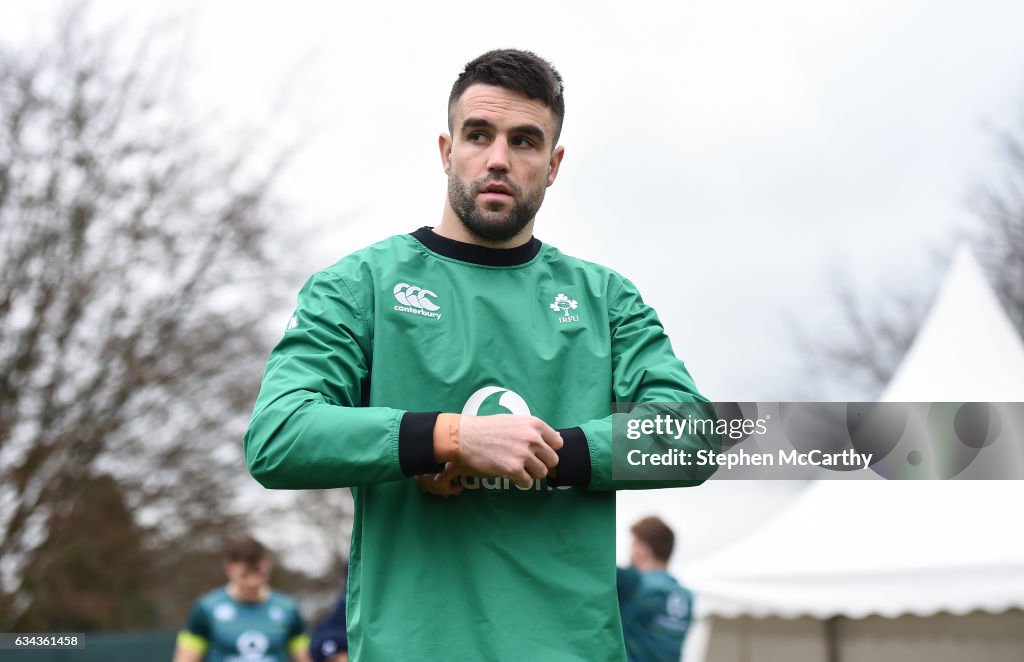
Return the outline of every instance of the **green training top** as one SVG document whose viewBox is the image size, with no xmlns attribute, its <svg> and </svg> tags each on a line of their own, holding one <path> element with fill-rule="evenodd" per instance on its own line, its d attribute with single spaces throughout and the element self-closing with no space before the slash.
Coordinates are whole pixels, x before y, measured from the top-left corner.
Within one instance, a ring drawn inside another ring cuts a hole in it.
<svg viewBox="0 0 1024 662">
<path fill-rule="evenodd" d="M 236 601 L 223 587 L 207 593 L 196 601 L 185 628 L 178 636 L 178 646 L 202 653 L 204 662 L 289 662 L 294 652 L 305 650 L 309 642 L 304 621 L 294 601 L 285 595 L 273 590 L 265 601 L 254 603 Z"/>
<path fill-rule="evenodd" d="M 676 358 L 654 310 L 645 305 L 633 284 L 609 269 L 568 256 L 536 239 L 513 249 L 490 249 L 446 239 L 423 227 L 410 235 L 394 236 L 355 253 L 311 277 L 298 296 L 298 306 L 281 341 L 272 352 L 244 444 L 250 472 L 270 488 L 333 488 L 352 485 L 355 507 L 348 586 L 349 650 L 354 660 L 518 660 L 599 662 L 625 659 L 616 590 L 614 489 L 696 485 L 714 468 L 693 468 L 684 480 L 621 483 L 612 479 L 612 402 L 704 402 L 682 362 Z M 510 413 L 536 415 L 563 434 L 556 479 L 538 480 L 525 490 L 501 478 L 463 478 L 464 493 L 448 499 L 423 493 L 411 476 L 440 470 L 433 456 L 432 428 L 439 411 L 479 415 Z M 719 450 L 715 441 L 689 435 L 674 443 L 682 448 Z"/>
<path fill-rule="evenodd" d="M 676 579 L 664 571 L 641 572 L 631 567 L 618 569 L 618 593 L 628 662 L 679 662 L 685 639 L 691 624 L 694 598 L 693 593 L 679 584 Z"/>
</svg>

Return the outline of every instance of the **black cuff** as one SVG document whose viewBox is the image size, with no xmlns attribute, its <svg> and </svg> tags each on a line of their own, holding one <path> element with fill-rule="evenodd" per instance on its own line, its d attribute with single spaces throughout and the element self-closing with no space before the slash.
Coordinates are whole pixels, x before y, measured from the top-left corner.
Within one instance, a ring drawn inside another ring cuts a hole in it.
<svg viewBox="0 0 1024 662">
<path fill-rule="evenodd" d="M 399 462 L 402 473 L 408 476 L 438 473 L 443 469 L 443 465 L 439 464 L 435 458 L 433 443 L 433 431 L 439 412 L 406 412 L 403 416 L 400 424 L 399 437 Z"/>
<path fill-rule="evenodd" d="M 559 460 L 556 470 L 557 476 L 548 478 L 548 484 L 555 487 L 564 486 L 575 486 L 586 487 L 590 484 L 592 469 L 588 444 L 582 429 L 577 427 L 558 430 L 564 442 L 562 449 L 557 452 Z"/>
</svg>

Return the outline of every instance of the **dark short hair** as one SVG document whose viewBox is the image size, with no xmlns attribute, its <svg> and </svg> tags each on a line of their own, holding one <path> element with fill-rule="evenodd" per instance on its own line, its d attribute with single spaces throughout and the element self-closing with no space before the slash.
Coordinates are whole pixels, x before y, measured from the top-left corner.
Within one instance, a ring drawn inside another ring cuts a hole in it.
<svg viewBox="0 0 1024 662">
<path fill-rule="evenodd" d="M 257 565 L 270 556 L 266 547 L 253 537 L 246 535 L 229 540 L 224 549 L 224 560 L 227 562 L 240 562 L 250 565 Z"/>
<path fill-rule="evenodd" d="M 520 93 L 528 98 L 542 102 L 552 111 L 556 121 L 553 145 L 557 143 L 565 113 L 562 78 L 551 63 L 529 51 L 513 49 L 499 49 L 490 51 L 467 63 L 451 89 L 448 105 L 448 115 L 449 133 L 453 132 L 454 112 L 455 106 L 467 88 L 474 84 L 492 85 Z"/>
<path fill-rule="evenodd" d="M 631 531 L 636 538 L 650 547 L 654 555 L 659 561 L 667 562 L 673 552 L 675 537 L 673 532 L 664 521 L 657 517 L 652 516 L 641 519 L 632 526 Z"/>
</svg>

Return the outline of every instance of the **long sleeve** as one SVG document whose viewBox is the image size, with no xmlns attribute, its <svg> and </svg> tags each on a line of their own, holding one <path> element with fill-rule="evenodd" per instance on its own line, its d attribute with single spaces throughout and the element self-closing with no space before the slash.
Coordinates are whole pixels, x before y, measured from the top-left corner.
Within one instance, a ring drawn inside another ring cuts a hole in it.
<svg viewBox="0 0 1024 662">
<path fill-rule="evenodd" d="M 198 601 L 193 606 L 184 629 L 179 631 L 176 641 L 177 648 L 182 651 L 186 651 L 185 656 L 195 655 L 201 657 L 209 646 L 212 635 L 209 616 Z"/>
<path fill-rule="evenodd" d="M 406 412 L 395 408 L 367 406 L 373 333 L 369 311 L 352 292 L 369 284 L 360 282 L 358 271 L 349 280 L 333 272 L 321 272 L 311 277 L 299 294 L 297 309 L 284 336 L 269 357 L 262 385 L 243 444 L 250 473 L 264 486 L 272 488 L 330 488 L 397 480 L 411 474 L 437 470 L 433 459 L 432 432 L 437 412 Z"/>
<path fill-rule="evenodd" d="M 675 355 L 655 311 L 644 303 L 639 293 L 630 281 L 622 279 L 610 296 L 609 317 L 610 324 L 614 398 L 616 403 L 630 403 L 640 405 L 632 414 L 618 413 L 599 419 L 583 422 L 576 427 L 560 430 L 566 445 L 561 452 L 557 478 L 550 482 L 556 485 L 578 485 L 597 490 L 646 489 L 691 486 L 700 484 L 714 473 L 714 466 L 680 466 L 673 480 L 613 480 L 613 465 L 623 461 L 622 447 L 613 445 L 613 436 L 622 435 L 628 417 L 642 415 L 651 416 L 659 414 L 681 417 L 697 412 L 713 417 L 714 411 L 704 396 L 700 394 L 684 365 Z M 701 450 L 719 452 L 722 440 L 712 432 L 708 434 L 689 433 L 664 442 L 666 446 L 692 453 Z M 693 403 L 680 408 L 679 403 Z"/>
</svg>

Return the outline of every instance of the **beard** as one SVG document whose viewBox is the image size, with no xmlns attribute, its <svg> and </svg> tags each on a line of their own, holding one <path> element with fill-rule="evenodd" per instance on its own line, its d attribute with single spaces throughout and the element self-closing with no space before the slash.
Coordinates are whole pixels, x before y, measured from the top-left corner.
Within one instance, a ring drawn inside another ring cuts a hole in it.
<svg viewBox="0 0 1024 662">
<path fill-rule="evenodd" d="M 454 174 L 449 176 L 448 198 L 453 210 L 467 231 L 476 238 L 491 241 L 505 241 L 517 235 L 535 216 L 543 201 L 545 192 L 543 187 L 524 197 L 522 189 L 514 184 L 505 176 L 490 176 L 474 182 L 468 186 Z M 477 208 L 476 198 L 481 189 L 488 184 L 500 182 L 509 188 L 515 201 L 511 209 L 504 211 Z"/>
</svg>

